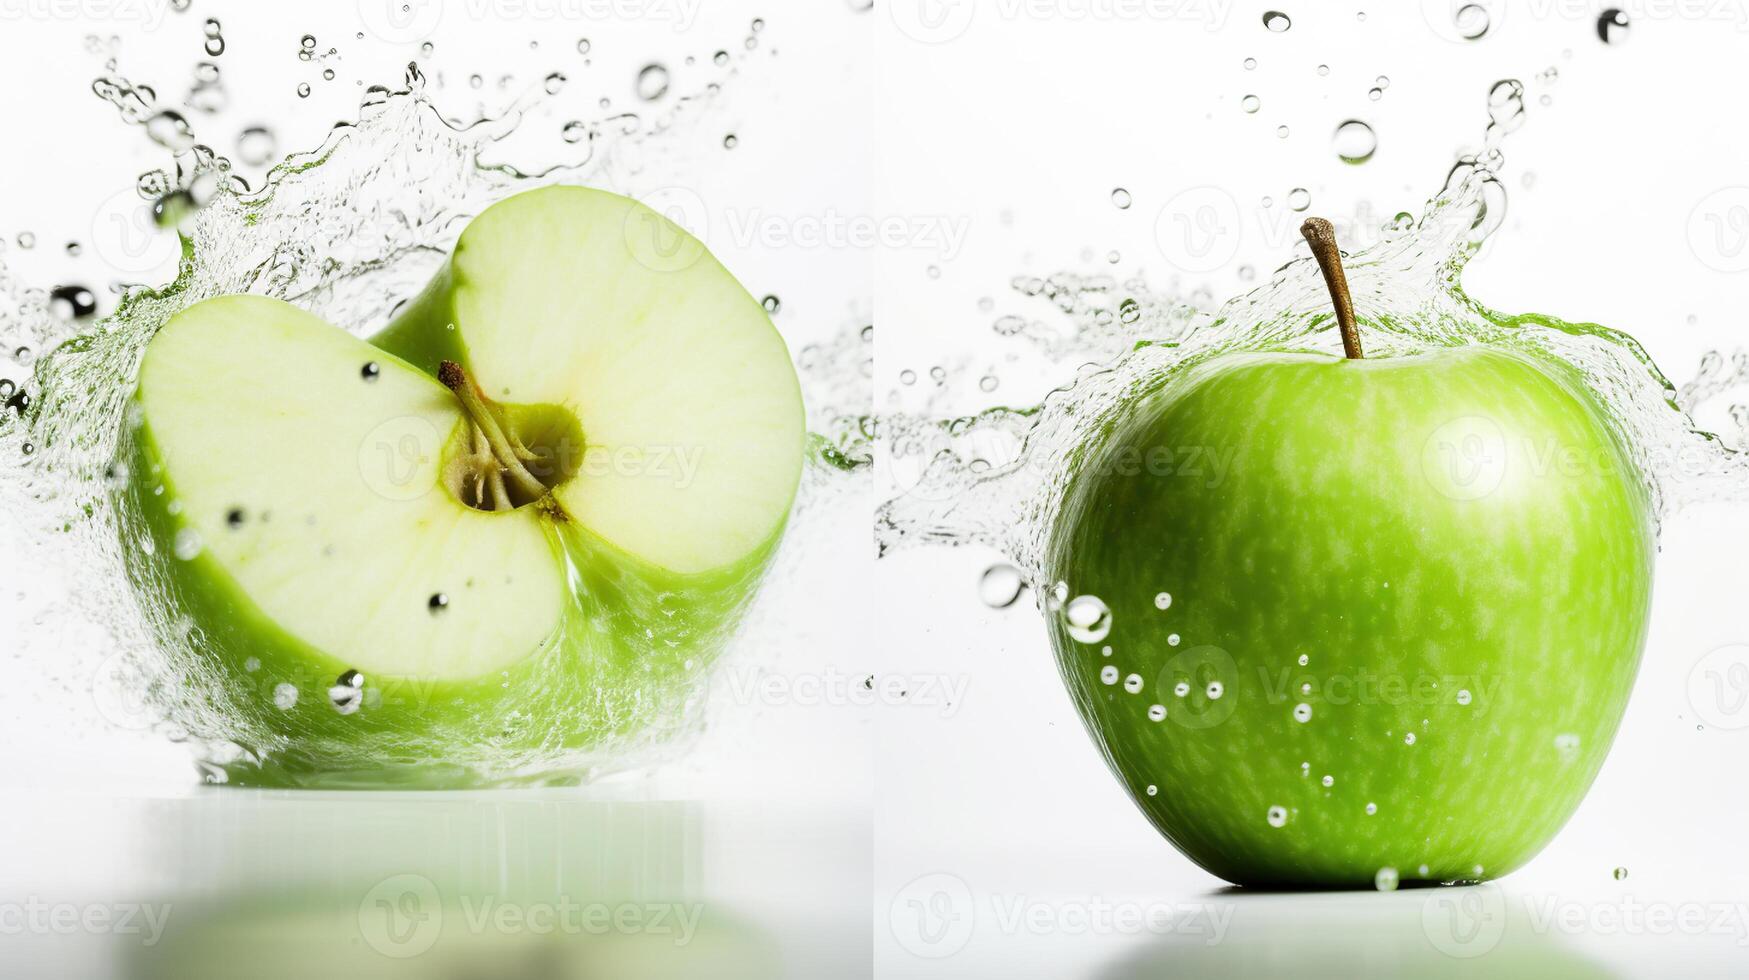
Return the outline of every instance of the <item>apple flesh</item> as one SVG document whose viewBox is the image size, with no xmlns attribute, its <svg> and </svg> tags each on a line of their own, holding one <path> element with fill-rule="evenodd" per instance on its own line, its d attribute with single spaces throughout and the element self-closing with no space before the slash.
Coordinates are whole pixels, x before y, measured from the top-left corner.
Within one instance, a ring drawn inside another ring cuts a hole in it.
<svg viewBox="0 0 1749 980">
<path fill-rule="evenodd" d="M 1506 874 L 1538 853 L 1571 815 L 1600 767 L 1626 705 L 1646 633 L 1655 541 L 1647 491 L 1591 395 L 1559 367 L 1502 350 L 1473 347 L 1402 357 L 1351 360 L 1310 353 L 1225 355 L 1197 366 L 1137 403 L 1112 427 L 1069 487 L 1052 542 L 1051 573 L 1068 598 L 1050 626 L 1060 670 L 1089 731 L 1118 778 L 1159 831 L 1200 866 L 1228 881 L 1248 886 L 1371 887 L 1380 868 L 1394 868 L 1402 882 L 1472 880 Z"/>
<path fill-rule="evenodd" d="M 206 300 L 176 315 L 148 345 L 122 459 L 130 476 L 119 500 L 124 538 L 140 555 L 133 577 L 200 705 L 194 728 L 247 750 L 225 776 L 242 784 L 438 786 L 567 778 L 616 763 L 685 718 L 700 675 L 737 623 L 780 537 L 800 474 L 804 433 L 798 384 L 784 345 L 761 306 L 694 240 L 633 200 L 582 188 L 549 188 L 509 198 L 475 218 L 434 285 L 373 346 L 279 300 L 242 295 Z M 646 261 L 638 237 L 653 226 L 682 252 L 685 263 Z"/>
</svg>

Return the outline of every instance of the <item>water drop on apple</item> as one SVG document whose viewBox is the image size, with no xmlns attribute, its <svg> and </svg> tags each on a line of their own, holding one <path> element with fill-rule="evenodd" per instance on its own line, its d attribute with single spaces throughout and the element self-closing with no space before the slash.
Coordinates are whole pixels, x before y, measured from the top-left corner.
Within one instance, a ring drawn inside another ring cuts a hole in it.
<svg viewBox="0 0 1749 980">
<path fill-rule="evenodd" d="M 1387 866 L 1379 869 L 1374 880 L 1376 890 L 1383 892 L 1395 891 L 1398 887 L 1399 877 L 1397 869 Z"/>
<path fill-rule="evenodd" d="M 1132 673 L 1124 679 L 1124 688 L 1129 693 L 1138 693 L 1142 690 L 1143 684 L 1143 680 L 1140 675 Z"/>
<path fill-rule="evenodd" d="M 1151 721 L 1160 722 L 1166 717 L 1166 709 L 1163 705 L 1155 704 L 1148 709 L 1148 716 Z"/>
<path fill-rule="evenodd" d="M 1015 566 L 1004 563 L 998 563 L 987 568 L 980 578 L 979 589 L 979 597 L 984 604 L 991 608 L 1007 608 L 1016 601 L 1024 588 L 1025 582 L 1019 570 Z"/>
<path fill-rule="evenodd" d="M 1155 596 L 1154 603 L 1156 608 L 1163 611 L 1169 609 L 1172 603 L 1172 598 L 1169 593 L 1164 591 L 1159 593 Z"/>
<path fill-rule="evenodd" d="M 1108 685 L 1113 685 L 1117 682 L 1119 675 L 1117 668 L 1111 665 L 1107 665 L 1101 669 L 1100 677 L 1101 681 Z"/>
<path fill-rule="evenodd" d="M 1110 633 L 1112 621 L 1110 610 L 1098 596 L 1082 595 L 1069 600 L 1063 608 L 1063 617 L 1069 635 L 1078 642 L 1090 644 L 1103 640 Z"/>
<path fill-rule="evenodd" d="M 1298 703 L 1293 710 L 1293 717 L 1297 722 L 1304 723 L 1309 722 L 1312 716 L 1312 709 L 1310 705 L 1305 703 Z"/>
<path fill-rule="evenodd" d="M 1287 821 L 1287 811 L 1282 807 L 1278 805 L 1269 807 L 1266 814 L 1266 820 L 1271 827 L 1281 828 Z"/>
</svg>

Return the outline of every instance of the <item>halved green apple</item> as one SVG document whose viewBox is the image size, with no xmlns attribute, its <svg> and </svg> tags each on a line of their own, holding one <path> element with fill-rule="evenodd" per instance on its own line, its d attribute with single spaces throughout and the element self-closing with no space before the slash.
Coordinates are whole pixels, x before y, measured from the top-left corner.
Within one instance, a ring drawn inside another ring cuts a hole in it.
<svg viewBox="0 0 1749 980">
<path fill-rule="evenodd" d="M 528 192 L 494 205 L 469 224 L 442 274 L 372 345 L 284 302 L 252 295 L 211 298 L 177 314 L 148 345 L 122 459 L 131 475 L 120 498 L 123 532 L 145 555 L 134 576 L 205 709 L 195 734 L 239 744 L 246 752 L 223 768 L 230 782 L 311 785 L 403 783 L 441 785 L 569 778 L 622 757 L 632 743 L 660 739 L 698 693 L 698 679 L 737 622 L 780 536 L 798 483 L 805 433 L 799 389 L 788 353 L 762 307 L 695 239 L 634 200 L 569 186 Z"/>
</svg>

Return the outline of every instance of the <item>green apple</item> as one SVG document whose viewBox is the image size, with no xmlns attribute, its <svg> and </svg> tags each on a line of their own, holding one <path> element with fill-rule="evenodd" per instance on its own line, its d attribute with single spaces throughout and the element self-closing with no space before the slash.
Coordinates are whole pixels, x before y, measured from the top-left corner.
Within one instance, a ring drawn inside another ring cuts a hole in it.
<svg viewBox="0 0 1749 980">
<path fill-rule="evenodd" d="M 799 479 L 805 432 L 797 379 L 784 344 L 761 306 L 696 240 L 633 200 L 567 186 L 509 197 L 475 218 L 434 283 L 371 345 L 286 303 L 257 296 L 215 297 L 175 315 L 148 344 L 120 461 L 129 476 L 119 494 L 124 539 L 139 553 L 132 574 L 185 680 L 196 735 L 235 742 L 246 751 L 224 777 L 245 784 L 428 786 L 573 778 L 665 733 L 698 694 L 698 679 L 737 622 L 779 540 Z"/>
<path fill-rule="evenodd" d="M 1566 368 L 1521 354 L 1477 345 L 1391 358 L 1364 358 L 1331 233 L 1308 229 L 1333 290 L 1348 357 L 1293 351 L 1216 356 L 1164 382 L 1112 424 L 1069 487 L 1050 546 L 1050 575 L 1067 586 L 1051 629 L 1060 668 L 1081 716 L 1112 769 L 1159 831 L 1204 869 L 1241 886 L 1372 887 L 1383 868 L 1386 882 L 1477 880 L 1508 873 L 1538 853 L 1571 815 L 1600 767 L 1625 707 L 1647 631 L 1655 537 L 1649 494 L 1596 399 Z"/>
</svg>

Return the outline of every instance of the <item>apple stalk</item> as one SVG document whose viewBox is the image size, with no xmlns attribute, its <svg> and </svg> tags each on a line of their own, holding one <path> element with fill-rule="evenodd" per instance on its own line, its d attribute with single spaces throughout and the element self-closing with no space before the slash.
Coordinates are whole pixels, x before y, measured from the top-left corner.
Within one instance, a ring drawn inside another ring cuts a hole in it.
<svg viewBox="0 0 1749 980">
<path fill-rule="evenodd" d="M 1301 231 L 1318 263 L 1334 305 L 1346 357 L 1350 359 L 1362 359 L 1363 355 L 1352 303 L 1334 227 L 1328 220 L 1318 217 L 1311 217 L 1302 224 Z"/>
<path fill-rule="evenodd" d="M 509 489 L 514 488 L 525 502 L 539 500 L 548 490 L 523 464 L 539 458 L 509 434 L 498 415 L 480 394 L 461 366 L 454 361 L 444 360 L 440 365 L 439 380 L 453 392 L 471 423 L 473 452 L 463 463 L 470 468 L 476 506 L 497 511 L 515 509 Z"/>
</svg>

